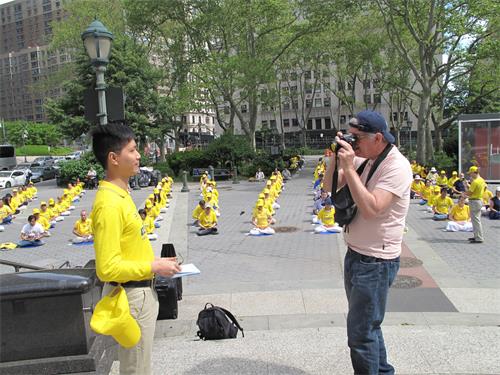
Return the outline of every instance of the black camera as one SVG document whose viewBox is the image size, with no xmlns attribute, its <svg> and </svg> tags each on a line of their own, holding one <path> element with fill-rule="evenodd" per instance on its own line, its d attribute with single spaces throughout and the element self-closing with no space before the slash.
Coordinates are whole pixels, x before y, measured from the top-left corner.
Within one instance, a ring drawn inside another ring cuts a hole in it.
<svg viewBox="0 0 500 375">
<path fill-rule="evenodd" d="M 348 133 L 341 136 L 339 136 L 339 139 L 344 141 L 351 145 L 354 149 L 354 145 L 357 141 L 357 137 L 355 135 L 351 134 Z M 338 151 L 341 147 L 342 146 L 335 141 L 331 144 L 330 149 L 334 152 L 338 152 Z"/>
</svg>

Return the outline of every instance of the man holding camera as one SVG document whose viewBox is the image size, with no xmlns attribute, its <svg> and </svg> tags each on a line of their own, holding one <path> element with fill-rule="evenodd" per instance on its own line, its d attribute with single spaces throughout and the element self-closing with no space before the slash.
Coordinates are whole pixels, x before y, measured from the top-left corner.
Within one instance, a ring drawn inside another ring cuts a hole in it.
<svg viewBox="0 0 500 375">
<path fill-rule="evenodd" d="M 325 187 L 331 188 L 334 168 L 337 162 L 339 187 L 348 185 L 354 202 L 357 206 L 357 211 L 351 222 L 344 227 L 344 238 L 348 247 L 344 264 L 344 283 L 349 306 L 347 321 L 348 344 L 350 348 L 351 359 L 355 374 L 394 374 L 394 368 L 388 362 L 381 327 L 385 312 L 388 291 L 399 269 L 399 260 L 406 215 L 409 207 L 412 176 L 410 164 L 397 148 L 392 146 L 394 138 L 390 133 L 385 119 L 377 112 L 367 110 L 359 113 L 349 121 L 349 133 L 355 137 L 349 143 L 343 140 L 342 134 L 338 133 L 337 142 L 338 152 L 332 158 L 325 176 Z M 362 173 L 358 176 L 357 169 L 367 158 L 368 160 Z M 368 176 L 375 163 L 376 168 L 366 184 Z"/>
</svg>

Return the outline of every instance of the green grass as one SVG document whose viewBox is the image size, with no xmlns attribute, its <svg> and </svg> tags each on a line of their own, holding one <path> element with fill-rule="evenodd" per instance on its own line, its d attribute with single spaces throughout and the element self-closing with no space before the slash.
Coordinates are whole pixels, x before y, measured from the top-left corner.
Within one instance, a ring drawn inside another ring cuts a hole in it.
<svg viewBox="0 0 500 375">
<path fill-rule="evenodd" d="M 50 156 L 48 155 L 57 156 L 61 156 L 66 155 L 74 151 L 72 148 L 66 147 L 50 147 L 50 153 L 49 150 L 49 146 L 45 145 L 28 145 L 16 148 L 16 156 Z"/>
</svg>

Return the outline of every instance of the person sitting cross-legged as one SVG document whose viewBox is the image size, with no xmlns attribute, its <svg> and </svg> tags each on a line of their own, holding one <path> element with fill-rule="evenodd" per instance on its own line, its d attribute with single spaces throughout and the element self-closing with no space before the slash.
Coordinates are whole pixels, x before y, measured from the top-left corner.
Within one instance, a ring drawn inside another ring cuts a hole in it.
<svg viewBox="0 0 500 375">
<path fill-rule="evenodd" d="M 321 223 L 315 227 L 314 232 L 317 233 L 326 233 L 324 232 L 338 233 L 342 232 L 342 228 L 337 225 L 334 220 L 335 210 L 332 204 L 331 198 L 329 196 L 325 201 L 325 206 L 320 210 L 318 214 L 318 218 Z"/>
<path fill-rule="evenodd" d="M 250 230 L 250 235 L 260 235 L 264 234 L 269 235 L 275 234 L 274 229 L 270 227 L 270 225 L 272 220 L 272 216 L 264 206 L 264 201 L 260 199 L 257 203 L 257 209 L 254 214 L 252 219 L 252 223 L 256 226 Z"/>
<path fill-rule="evenodd" d="M 201 236 L 211 234 L 218 234 L 217 221 L 217 217 L 215 212 L 209 204 L 206 204 L 203 212 L 200 213 L 199 218 L 199 229 L 197 235 Z"/>
<path fill-rule="evenodd" d="M 204 200 L 200 200 L 198 204 L 195 208 L 192 213 L 192 217 L 194 220 L 192 226 L 199 226 L 199 217 L 202 211 L 203 213 L 205 206 L 205 202 Z"/>
<path fill-rule="evenodd" d="M 496 194 L 490 199 L 489 214 L 489 219 L 494 220 L 500 220 L 500 186 L 499 186 L 497 187 L 496 188 Z"/>
<path fill-rule="evenodd" d="M 73 243 L 89 242 L 93 241 L 92 226 L 91 219 L 87 217 L 87 212 L 83 209 L 80 214 L 80 219 L 75 222 L 73 230 L 73 234 L 76 236 L 72 240 Z"/>
<path fill-rule="evenodd" d="M 322 189 L 321 192 L 320 198 L 315 200 L 313 206 L 312 224 L 318 224 L 319 220 L 317 216 L 320 211 L 324 207 L 326 199 L 328 199 L 328 192 Z"/>
<path fill-rule="evenodd" d="M 143 228 L 150 241 L 158 240 L 158 236 L 155 232 L 154 234 L 155 226 L 154 220 L 151 216 L 147 215 L 147 213 L 145 209 L 140 209 L 138 212 L 143 222 Z"/>
<path fill-rule="evenodd" d="M 10 224 L 15 217 L 13 214 L 14 212 L 10 207 L 9 205 L 4 202 L 8 199 L 5 198 L 4 199 L 0 199 L 0 224 Z"/>
<path fill-rule="evenodd" d="M 470 214 L 470 210 L 469 206 L 465 204 L 465 196 L 461 195 L 458 199 L 458 203 L 452 207 L 449 216 L 449 220 L 450 220 L 447 224 L 445 231 L 457 232 L 458 231 L 472 232 L 473 230 Z"/>
<path fill-rule="evenodd" d="M 24 225 L 21 231 L 21 241 L 17 243 L 17 247 L 40 246 L 45 243 L 40 240 L 47 235 L 41 224 L 37 223 L 35 215 L 28 215 L 28 223 Z"/>
<path fill-rule="evenodd" d="M 453 201 L 447 194 L 447 188 L 443 186 L 440 190 L 440 195 L 434 198 L 432 207 L 434 215 L 433 220 L 439 221 L 448 219 L 448 215 L 450 210 L 453 206 Z"/>
<path fill-rule="evenodd" d="M 49 220 L 45 217 L 40 215 L 40 210 L 36 208 L 34 209 L 33 209 L 32 213 L 35 217 L 37 222 L 38 223 L 42 226 L 45 232 L 45 236 L 47 237 L 51 236 L 51 233 L 49 231 L 51 225 Z"/>
</svg>

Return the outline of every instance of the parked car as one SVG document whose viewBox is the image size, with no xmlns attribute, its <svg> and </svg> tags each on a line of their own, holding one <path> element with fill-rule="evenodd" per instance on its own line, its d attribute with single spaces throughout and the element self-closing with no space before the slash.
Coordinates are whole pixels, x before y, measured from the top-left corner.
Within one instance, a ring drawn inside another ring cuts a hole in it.
<svg viewBox="0 0 500 375">
<path fill-rule="evenodd" d="M 54 159 L 54 163 L 53 167 L 57 169 L 60 168 L 63 163 L 67 161 L 67 159 L 63 156 L 55 156 Z"/>
<path fill-rule="evenodd" d="M 43 167 L 35 167 L 31 168 L 32 175 L 31 177 L 31 181 L 34 182 L 40 182 L 45 180 L 54 179 L 56 176 L 56 170 L 57 169 L 52 166 L 47 166 Z"/>
<path fill-rule="evenodd" d="M 31 169 L 32 165 L 32 163 L 20 163 L 16 165 L 15 169 L 20 170 L 27 170 Z"/>
<path fill-rule="evenodd" d="M 43 156 L 37 158 L 32 162 L 32 166 L 52 166 L 54 163 L 54 158 L 51 156 Z"/>
<path fill-rule="evenodd" d="M 0 188 L 9 188 L 15 186 L 24 185 L 26 182 L 26 175 L 24 171 L 16 169 L 17 170 L 5 171 L 0 171 Z"/>
<path fill-rule="evenodd" d="M 79 160 L 83 154 L 83 151 L 76 151 L 74 152 L 69 154 L 65 156 L 65 159 L 68 160 Z"/>
</svg>

